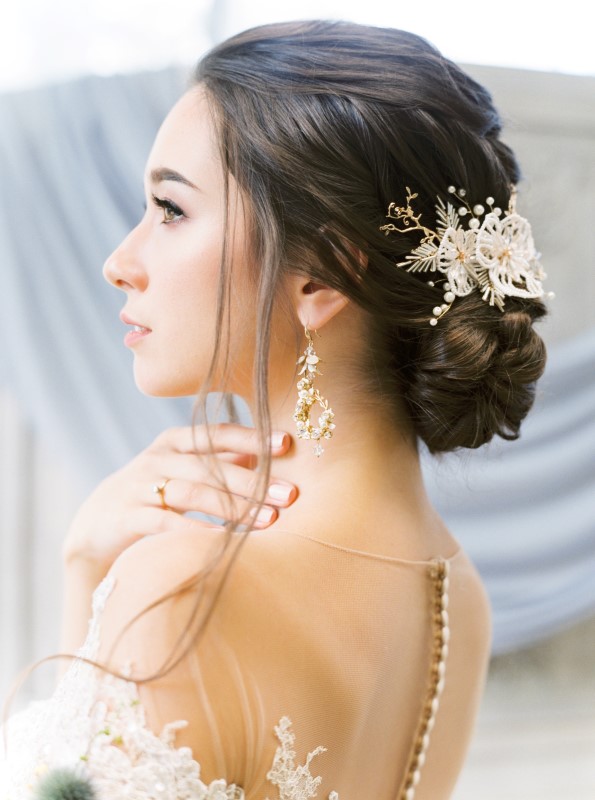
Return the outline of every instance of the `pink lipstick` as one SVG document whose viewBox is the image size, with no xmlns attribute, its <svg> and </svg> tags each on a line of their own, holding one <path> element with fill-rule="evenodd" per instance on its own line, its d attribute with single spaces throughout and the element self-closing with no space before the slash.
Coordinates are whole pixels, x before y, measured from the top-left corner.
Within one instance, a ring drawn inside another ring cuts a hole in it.
<svg viewBox="0 0 595 800">
<path fill-rule="evenodd" d="M 125 324 L 133 326 L 133 330 L 127 333 L 124 339 L 124 344 L 129 347 L 136 343 L 139 340 L 146 337 L 152 332 L 151 329 L 144 326 L 128 317 L 122 312 L 119 317 Z"/>
</svg>

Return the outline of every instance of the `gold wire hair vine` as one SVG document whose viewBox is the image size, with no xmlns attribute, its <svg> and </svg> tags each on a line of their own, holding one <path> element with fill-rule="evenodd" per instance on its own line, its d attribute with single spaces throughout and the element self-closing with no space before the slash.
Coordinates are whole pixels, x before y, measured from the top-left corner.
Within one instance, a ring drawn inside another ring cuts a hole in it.
<svg viewBox="0 0 595 800">
<path fill-rule="evenodd" d="M 327 401 L 313 385 L 315 377 L 322 374 L 318 368 L 321 360 L 315 352 L 313 340 L 310 332 L 305 325 L 304 330 L 308 343 L 305 350 L 296 363 L 301 366 L 299 373 L 300 379 L 297 384 L 298 398 L 293 417 L 296 424 L 298 438 L 315 440 L 314 454 L 318 457 L 324 452 L 320 439 L 330 439 L 335 428 L 334 419 L 334 414 Z M 319 417 L 317 426 L 313 425 L 310 419 L 311 408 L 316 402 L 321 406 L 322 412 Z"/>
<path fill-rule="evenodd" d="M 443 302 L 433 308 L 430 324 L 434 327 L 449 309 L 456 298 L 468 295 L 475 289 L 480 290 L 483 300 L 503 311 L 505 297 L 540 298 L 544 296 L 542 282 L 546 276 L 540 265 L 540 254 L 536 251 L 529 222 L 516 212 L 516 187 L 511 186 L 509 208 L 505 211 L 496 206 L 493 196 L 487 197 L 484 204 L 480 203 L 470 206 L 465 189 L 452 185 L 447 188 L 454 201 L 437 198 L 436 208 L 436 229 L 430 228 L 421 223 L 422 214 L 414 212 L 413 203 L 419 196 L 406 186 L 407 195 L 404 207 L 390 202 L 386 217 L 393 221 L 379 227 L 386 234 L 409 234 L 418 230 L 422 235 L 420 243 L 397 266 L 411 272 L 426 272 L 436 274 L 436 282 L 442 282 Z M 432 279 L 427 285 L 434 287 L 436 283 Z"/>
</svg>

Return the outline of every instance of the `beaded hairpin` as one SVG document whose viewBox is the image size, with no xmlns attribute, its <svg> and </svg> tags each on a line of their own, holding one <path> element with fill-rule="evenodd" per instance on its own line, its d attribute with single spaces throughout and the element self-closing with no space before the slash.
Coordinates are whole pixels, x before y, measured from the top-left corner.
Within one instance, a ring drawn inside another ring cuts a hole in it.
<svg viewBox="0 0 595 800">
<path fill-rule="evenodd" d="M 535 248 L 529 222 L 515 211 L 516 190 L 513 186 L 509 207 L 504 213 L 494 205 L 494 198 L 487 197 L 484 204 L 469 205 L 465 189 L 449 186 L 448 191 L 460 204 L 457 209 L 450 200 L 445 203 L 440 196 L 435 206 L 437 223 L 435 231 L 421 224 L 421 213 L 415 213 L 411 203 L 419 196 L 407 187 L 406 205 L 401 207 L 392 202 L 388 208 L 387 218 L 399 222 L 400 226 L 392 222 L 379 227 L 387 235 L 392 232 L 404 234 L 419 231 L 423 234 L 420 244 L 395 266 L 406 268 L 410 272 L 429 272 L 438 274 L 437 281 L 443 281 L 443 304 L 434 307 L 430 324 L 435 326 L 440 318 L 449 310 L 456 297 L 466 296 L 476 288 L 480 290 L 483 300 L 503 311 L 505 297 L 540 298 L 544 296 L 542 281 L 546 276 L 539 262 L 540 255 Z M 434 281 L 429 281 L 427 285 L 434 286 Z"/>
</svg>

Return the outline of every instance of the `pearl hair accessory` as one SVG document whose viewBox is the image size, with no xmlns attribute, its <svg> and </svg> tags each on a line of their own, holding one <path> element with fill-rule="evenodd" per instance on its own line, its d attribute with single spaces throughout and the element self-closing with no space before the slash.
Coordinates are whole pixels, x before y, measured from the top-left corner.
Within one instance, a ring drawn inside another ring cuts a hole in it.
<svg viewBox="0 0 595 800">
<path fill-rule="evenodd" d="M 486 197 L 485 205 L 478 203 L 472 207 L 467 200 L 465 189 L 449 186 L 447 191 L 457 199 L 458 207 L 440 197 L 435 205 L 437 222 L 435 231 L 421 224 L 421 213 L 416 215 L 411 203 L 419 196 L 407 187 L 406 205 L 402 208 L 391 202 L 386 217 L 399 223 L 387 223 L 379 228 L 387 235 L 392 232 L 404 234 L 419 230 L 423 235 L 420 244 L 395 266 L 406 268 L 410 272 L 425 272 L 438 273 L 437 280 L 443 281 L 443 303 L 434 307 L 430 325 L 435 326 L 440 318 L 450 309 L 456 297 L 466 296 L 476 289 L 481 292 L 483 300 L 503 311 L 505 297 L 540 298 L 544 296 L 542 281 L 546 276 L 539 262 L 540 255 L 535 248 L 529 222 L 515 211 L 516 188 L 512 187 L 509 208 L 504 212 L 494 205 L 494 197 Z M 428 281 L 428 286 L 435 287 L 435 281 Z"/>
</svg>

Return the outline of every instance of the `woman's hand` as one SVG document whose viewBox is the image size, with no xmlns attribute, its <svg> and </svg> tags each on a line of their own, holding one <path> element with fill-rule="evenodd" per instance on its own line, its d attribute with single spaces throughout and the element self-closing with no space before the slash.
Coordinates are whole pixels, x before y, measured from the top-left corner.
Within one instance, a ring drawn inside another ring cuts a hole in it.
<svg viewBox="0 0 595 800">
<path fill-rule="evenodd" d="M 211 426 L 213 445 L 220 470 L 230 489 L 231 497 L 218 487 L 209 469 L 209 462 L 204 455 L 210 451 L 205 425 L 196 426 L 193 435 L 191 427 L 168 429 L 158 436 L 151 445 L 123 468 L 106 478 L 81 506 L 71 525 L 63 546 L 63 556 L 67 565 L 74 562 L 87 564 L 96 575 L 105 575 L 118 556 L 128 547 L 142 537 L 169 531 L 203 531 L 219 526 L 183 515 L 190 510 L 226 519 L 255 509 L 254 499 L 257 476 L 254 469 L 258 447 L 256 430 L 230 422 Z M 264 528 L 278 517 L 278 509 L 290 505 L 298 495 L 296 487 L 286 482 L 272 479 L 264 505 L 256 519 L 255 527 Z M 290 434 L 282 433 L 272 437 L 271 452 L 273 456 L 285 455 L 291 444 Z M 162 494 L 154 491 L 153 487 L 162 485 L 167 482 Z"/>
</svg>

